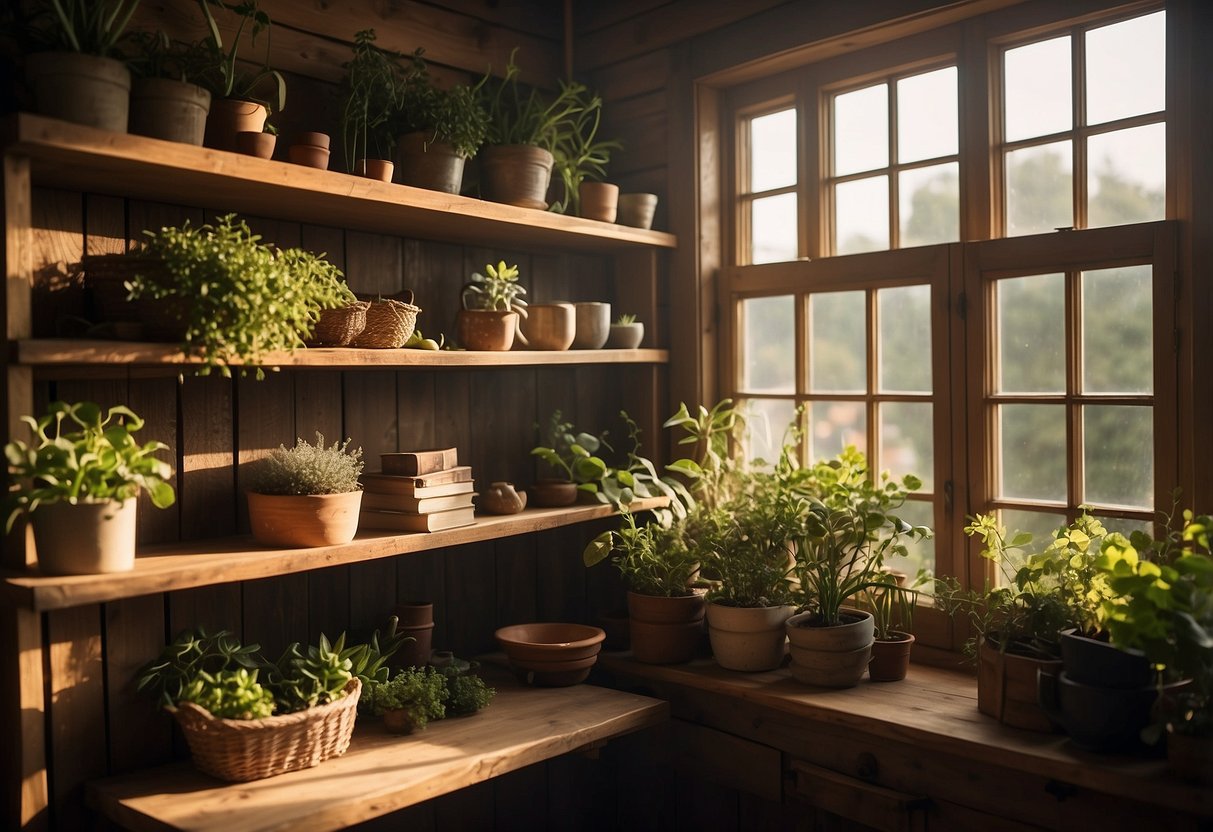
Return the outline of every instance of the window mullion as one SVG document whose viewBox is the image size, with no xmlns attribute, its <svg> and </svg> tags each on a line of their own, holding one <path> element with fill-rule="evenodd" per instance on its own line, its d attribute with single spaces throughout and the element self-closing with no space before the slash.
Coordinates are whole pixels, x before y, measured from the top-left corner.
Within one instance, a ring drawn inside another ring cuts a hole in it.
<svg viewBox="0 0 1213 832">
<path fill-rule="evenodd" d="M 1077 506 L 1083 493 L 1084 465 L 1083 405 L 1075 400 L 1075 394 L 1079 391 L 1081 375 L 1081 345 L 1082 341 L 1081 320 L 1081 291 L 1079 273 L 1067 270 L 1065 280 L 1065 312 L 1066 416 L 1066 438 L 1069 461 L 1067 476 L 1067 501 L 1070 506 Z M 1073 508 L 1066 511 L 1068 521 L 1074 518 Z"/>
<path fill-rule="evenodd" d="M 1071 32 L 1071 49 L 1072 71 L 1071 75 L 1073 112 L 1072 119 L 1072 158 L 1073 228 L 1087 228 L 1089 219 L 1087 210 L 1089 186 L 1087 174 L 1086 100 L 1085 41 L 1084 30 L 1076 29 Z"/>
</svg>

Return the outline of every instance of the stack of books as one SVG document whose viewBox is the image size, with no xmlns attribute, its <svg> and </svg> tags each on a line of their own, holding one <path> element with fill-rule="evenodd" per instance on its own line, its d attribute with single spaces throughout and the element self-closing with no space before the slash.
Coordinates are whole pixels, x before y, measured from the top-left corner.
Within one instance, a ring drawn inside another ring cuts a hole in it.
<svg viewBox="0 0 1213 832">
<path fill-rule="evenodd" d="M 474 483 L 470 466 L 459 465 L 456 448 L 381 454 L 382 471 L 363 474 L 361 478 L 364 486 L 359 526 L 364 529 L 415 532 L 430 532 L 474 524 Z"/>
</svg>

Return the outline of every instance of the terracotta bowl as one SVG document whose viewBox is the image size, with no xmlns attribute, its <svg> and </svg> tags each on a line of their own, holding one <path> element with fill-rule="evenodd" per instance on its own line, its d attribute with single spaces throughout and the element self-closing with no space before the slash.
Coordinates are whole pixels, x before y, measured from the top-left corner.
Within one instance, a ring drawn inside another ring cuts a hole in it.
<svg viewBox="0 0 1213 832">
<path fill-rule="evenodd" d="M 602 629 L 587 625 L 567 623 L 533 623 L 507 626 L 496 630 L 495 639 L 513 662 L 565 662 L 596 657 L 606 634 Z"/>
</svg>

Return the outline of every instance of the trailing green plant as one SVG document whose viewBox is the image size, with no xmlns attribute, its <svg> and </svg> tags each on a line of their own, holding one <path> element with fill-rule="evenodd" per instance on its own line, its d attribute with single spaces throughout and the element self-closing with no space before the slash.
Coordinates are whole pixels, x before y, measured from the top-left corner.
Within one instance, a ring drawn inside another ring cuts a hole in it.
<svg viewBox="0 0 1213 832">
<path fill-rule="evenodd" d="M 444 700 L 445 716 L 451 717 L 469 715 L 477 712 L 488 706 L 496 693 L 495 689 L 487 685 L 480 676 L 455 670 L 443 670 L 446 680 L 446 695 Z"/>
<path fill-rule="evenodd" d="M 629 313 L 625 313 L 618 315 L 614 323 L 617 325 L 630 325 L 637 322 L 637 315 Z"/>
<path fill-rule="evenodd" d="M 291 643 L 269 671 L 268 682 L 273 691 L 278 713 L 291 713 L 335 701 L 344 696 L 346 687 L 353 677 L 351 658 L 346 654 L 344 632 L 335 643 L 330 643 L 323 633 L 317 643 L 301 649 L 298 643 Z"/>
<path fill-rule="evenodd" d="M 424 728 L 428 722 L 444 718 L 446 714 L 447 676 L 433 667 L 404 669 L 386 683 L 374 685 L 371 689 L 372 712 L 378 717 L 389 711 L 403 710 L 407 712 L 409 720 L 417 730 Z"/>
<path fill-rule="evenodd" d="M 634 513 L 625 509 L 622 513 L 622 524 L 619 530 L 604 532 L 589 543 L 583 551 L 583 562 L 589 568 L 607 559 L 619 570 L 626 585 L 637 593 L 657 596 L 676 597 L 691 594 L 691 585 L 700 561 L 685 540 L 683 523 L 675 523 L 665 528 L 657 521 L 639 526 Z"/>
<path fill-rule="evenodd" d="M 257 101 L 273 111 L 280 111 L 286 107 L 286 84 L 282 74 L 270 66 L 272 20 L 259 6 L 256 0 L 244 0 L 234 3 L 223 0 L 197 0 L 207 28 L 207 37 L 202 41 L 209 57 L 207 70 L 200 75 L 198 82 L 218 97 Z M 242 38 L 248 33 L 250 45 L 255 47 L 258 36 L 264 32 L 265 48 L 261 66 L 251 73 L 240 69 L 237 60 Z M 237 16 L 238 21 L 229 45 L 225 46 L 218 23 L 212 11 L 211 5 Z M 272 82 L 273 93 L 269 96 L 260 95 L 258 91 Z"/>
<path fill-rule="evenodd" d="M 557 94 L 549 96 L 533 88 L 523 90 L 519 82 L 520 70 L 515 61 L 517 47 L 511 52 L 504 77 L 495 79 L 489 71 L 477 86 L 483 106 L 488 118 L 487 144 L 496 145 L 532 145 L 552 152 L 565 138 L 582 104 L 584 86 L 575 82 L 568 83 L 562 82 Z"/>
<path fill-rule="evenodd" d="M 244 645 L 230 632 L 224 629 L 209 634 L 204 627 L 181 632 L 156 658 L 143 666 L 137 674 L 137 689 L 153 695 L 163 706 L 172 706 L 183 699 L 200 677 L 206 676 L 213 679 L 237 670 L 258 670 L 267 666 L 259 653 L 260 647 L 256 644 Z"/>
<path fill-rule="evenodd" d="M 39 506 L 59 502 L 127 500 L 146 490 L 155 507 L 166 508 L 175 502 L 175 493 L 168 481 L 172 475 L 171 466 L 154 455 L 168 446 L 156 441 L 139 444 L 132 436 L 144 426 L 144 421 L 126 406 L 111 407 L 103 416 L 99 406 L 91 402 L 69 403 L 58 400 L 49 406 L 47 413 L 37 419 L 24 415 L 21 420 L 30 427 L 34 441 L 30 445 L 17 438 L 4 446 L 9 476 L 22 482 L 6 493 L 6 531 L 10 531 L 20 514 L 35 512 Z"/>
<path fill-rule="evenodd" d="M 18 27 L 26 42 L 28 51 L 63 51 L 123 59 L 118 47 L 141 0 L 51 0 L 33 10 L 26 18 L 18 17 Z"/>
<path fill-rule="evenodd" d="M 358 478 L 363 470 L 362 449 L 349 450 L 350 438 L 326 448 L 323 435 L 317 432 L 315 446 L 300 438 L 294 447 L 289 449 L 282 445 L 266 456 L 249 464 L 249 489 L 255 493 L 280 495 L 315 495 L 348 493 L 359 489 Z"/>
<path fill-rule="evenodd" d="M 426 142 L 437 142 L 451 145 L 458 154 L 465 157 L 474 156 L 484 142 L 489 129 L 489 117 L 484 108 L 480 92 L 483 80 L 476 85 L 458 84 L 443 90 L 433 83 L 419 48 L 413 57 L 413 71 L 402 88 L 400 107 L 395 120 L 395 132 L 400 133 L 420 132 L 427 136 Z"/>
<path fill-rule="evenodd" d="M 310 298 L 319 309 L 339 309 L 356 302 L 357 298 L 345 282 L 343 272 L 337 266 L 326 259 L 327 253 L 318 254 L 299 248 L 281 249 L 280 256 L 295 280 L 308 285 Z M 312 333 L 310 321 L 305 333 L 310 337 Z M 266 130 L 276 132 L 267 120 Z"/>
<path fill-rule="evenodd" d="M 464 309 L 516 312 L 522 317 L 526 316 L 526 302 L 521 296 L 526 294 L 526 289 L 519 282 L 519 270 L 516 264 L 508 267 L 503 259 L 495 266 L 490 263 L 485 266 L 484 273 L 475 272 L 464 286 L 461 293 Z"/>
<path fill-rule="evenodd" d="M 556 143 L 552 149 L 554 160 L 554 170 L 559 174 L 563 187 L 563 199 L 553 202 L 549 210 L 559 213 L 570 213 L 580 216 L 580 186 L 583 181 L 603 181 L 606 177 L 606 168 L 612 151 L 622 149 L 622 144 L 617 140 L 597 140 L 602 112 L 602 98 L 580 85 L 576 85 L 569 93 L 576 98 L 576 106 L 563 129 L 559 131 Z"/>
<path fill-rule="evenodd" d="M 210 673 L 200 670 L 176 702 L 191 702 L 203 708 L 216 717 L 228 719 L 248 720 L 268 717 L 273 714 L 275 703 L 274 695 L 257 681 L 259 671 L 255 669 L 235 668 Z"/>
<path fill-rule="evenodd" d="M 357 160 L 371 158 L 390 159 L 395 140 L 393 119 L 403 106 L 403 94 L 411 73 L 401 66 L 399 54 L 381 49 L 375 44 L 376 34 L 372 28 L 355 33 L 352 59 L 344 63 L 345 75 L 340 85 L 346 102 L 341 117 L 343 141 L 347 171 L 356 173 Z"/>
</svg>

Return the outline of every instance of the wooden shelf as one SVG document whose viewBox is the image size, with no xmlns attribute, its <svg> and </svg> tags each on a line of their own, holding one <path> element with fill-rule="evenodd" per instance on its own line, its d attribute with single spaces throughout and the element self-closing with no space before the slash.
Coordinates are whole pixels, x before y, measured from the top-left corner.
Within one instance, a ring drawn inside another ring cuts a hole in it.
<svg viewBox="0 0 1213 832">
<path fill-rule="evenodd" d="M 356 369 L 492 367 L 555 366 L 594 364 L 666 364 L 669 359 L 668 351 L 658 349 L 479 352 L 475 351 L 437 351 L 403 349 L 308 348 L 289 353 L 270 353 L 265 356 L 264 367 Z M 174 344 L 98 340 L 28 339 L 16 343 L 16 363 L 29 366 L 114 365 L 153 366 L 199 364 L 199 359 L 185 356 Z"/>
<path fill-rule="evenodd" d="M 497 539 L 610 517 L 615 511 L 608 505 L 580 505 L 567 508 L 526 510 L 517 515 L 478 517 L 475 525 L 429 533 L 396 534 L 360 531 L 353 543 L 332 546 L 300 549 L 272 549 L 259 547 L 249 535 L 147 547 L 138 552 L 134 569 L 130 572 L 52 577 L 32 571 L 0 570 L 0 603 L 41 612 L 176 590 L 265 578 L 322 568 Z M 664 497 L 638 500 L 631 505 L 635 512 L 665 505 Z"/>
<path fill-rule="evenodd" d="M 29 157 L 37 184 L 221 209 L 293 221 L 459 243 L 523 248 L 542 246 L 592 252 L 636 248 L 674 248 L 678 243 L 674 235 L 512 206 L 243 155 L 127 134 L 119 134 L 24 113 L 9 117 L 2 136 L 8 152 Z"/>
<path fill-rule="evenodd" d="M 485 674 L 499 692 L 489 707 L 476 715 L 434 722 L 419 734 L 403 737 L 387 733 L 379 722 L 360 716 L 349 752 L 310 769 L 243 784 L 223 784 L 183 763 L 91 783 L 88 789 L 89 804 L 115 822 L 131 830 L 187 830 L 225 832 L 252 832 L 256 830 L 333 830 L 371 819 L 479 782 L 631 732 L 659 724 L 668 718 L 669 704 L 656 699 L 583 684 L 564 688 L 525 688 L 505 675 Z"/>
</svg>

